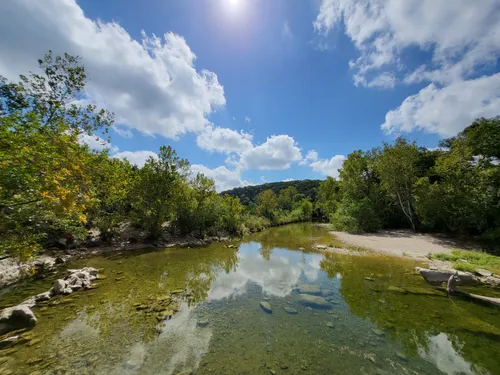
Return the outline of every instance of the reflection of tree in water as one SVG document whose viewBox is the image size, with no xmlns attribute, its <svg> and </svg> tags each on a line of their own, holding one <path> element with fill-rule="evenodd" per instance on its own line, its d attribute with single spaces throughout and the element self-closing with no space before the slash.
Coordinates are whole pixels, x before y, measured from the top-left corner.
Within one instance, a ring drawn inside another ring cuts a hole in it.
<svg viewBox="0 0 500 375">
<path fill-rule="evenodd" d="M 430 338 L 444 331 L 454 348 L 466 361 L 471 362 L 494 373 L 498 370 L 498 358 L 492 354 L 500 352 L 500 328 L 500 310 L 463 301 L 453 301 L 443 294 L 431 296 L 418 294 L 435 291 L 419 276 L 412 273 L 415 262 L 404 259 L 381 256 L 352 256 L 337 254 L 325 254 L 320 266 L 323 271 L 327 272 L 329 277 L 333 277 L 338 273 L 342 274 L 341 288 L 340 292 L 349 306 L 351 312 L 362 318 L 367 318 L 386 330 L 389 338 L 396 339 L 404 345 L 409 354 L 417 356 L 418 351 L 429 352 Z M 415 294 L 404 294 L 388 290 L 388 286 L 410 288 Z"/>
</svg>

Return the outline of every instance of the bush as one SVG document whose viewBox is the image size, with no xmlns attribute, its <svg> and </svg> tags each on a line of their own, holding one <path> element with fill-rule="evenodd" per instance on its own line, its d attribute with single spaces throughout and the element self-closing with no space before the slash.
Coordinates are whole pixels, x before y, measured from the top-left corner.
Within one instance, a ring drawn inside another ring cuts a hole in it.
<svg viewBox="0 0 500 375">
<path fill-rule="evenodd" d="M 382 227 L 382 220 L 377 214 L 371 202 L 367 197 L 358 201 L 344 201 L 340 203 L 336 212 L 330 216 L 330 220 L 336 230 L 345 231 L 354 233 L 367 232 L 374 232 L 378 230 Z"/>
</svg>

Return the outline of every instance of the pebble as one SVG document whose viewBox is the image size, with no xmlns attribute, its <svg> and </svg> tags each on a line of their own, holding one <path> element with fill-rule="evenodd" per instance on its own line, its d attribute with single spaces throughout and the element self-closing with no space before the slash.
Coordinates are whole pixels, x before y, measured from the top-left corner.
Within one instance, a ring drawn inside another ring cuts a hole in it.
<svg viewBox="0 0 500 375">
<path fill-rule="evenodd" d="M 400 352 L 396 352 L 395 354 L 397 358 L 401 360 L 402 361 L 407 362 L 408 360 L 407 356 L 404 353 Z"/>
</svg>

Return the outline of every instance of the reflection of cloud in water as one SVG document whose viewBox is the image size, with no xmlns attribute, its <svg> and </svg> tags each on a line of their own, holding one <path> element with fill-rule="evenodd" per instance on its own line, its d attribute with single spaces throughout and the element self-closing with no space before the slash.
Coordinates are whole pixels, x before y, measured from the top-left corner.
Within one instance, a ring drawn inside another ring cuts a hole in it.
<svg viewBox="0 0 500 375">
<path fill-rule="evenodd" d="M 312 282 L 314 281 L 318 278 L 320 267 L 320 263 L 323 258 L 323 256 L 319 254 L 314 254 L 310 255 L 308 260 L 304 267 L 303 271 L 308 280 Z"/>
<path fill-rule="evenodd" d="M 68 323 L 62 330 L 60 334 L 61 339 L 76 339 L 80 341 L 87 339 L 90 340 L 94 340 L 99 337 L 100 333 L 98 329 L 93 327 L 86 322 L 87 318 L 88 318 L 87 314 L 80 313 L 77 318 Z"/>
<path fill-rule="evenodd" d="M 154 374 L 173 374 L 188 368 L 194 370 L 198 367 L 201 360 L 204 355 L 208 350 L 210 341 L 212 336 L 212 331 L 209 327 L 203 328 L 197 327 L 197 320 L 193 309 L 188 308 L 186 304 L 183 304 L 181 311 L 176 314 L 173 319 L 169 320 L 156 340 L 147 344 L 143 353 L 141 346 L 133 347 L 130 356 L 126 359 L 124 368 L 132 368 L 136 365 L 141 368 L 141 373 Z"/>
<path fill-rule="evenodd" d="M 293 287 L 297 282 L 301 273 L 299 266 L 290 264 L 288 258 L 272 255 L 268 261 L 259 255 L 249 253 L 240 255 L 239 266 L 236 271 L 226 274 L 222 272 L 212 284 L 208 295 L 209 299 L 216 300 L 228 297 L 240 295 L 244 293 L 248 282 L 253 282 L 261 286 L 264 292 L 268 294 L 283 297 L 291 293 Z"/>
<path fill-rule="evenodd" d="M 423 358 L 435 364 L 438 369 L 444 373 L 450 375 L 472 375 L 476 374 L 472 369 L 472 364 L 464 360 L 458 352 L 454 349 L 451 341 L 445 333 L 441 333 L 435 336 L 429 337 L 428 342 L 428 348 L 426 349 L 419 347 L 419 355 Z"/>
</svg>

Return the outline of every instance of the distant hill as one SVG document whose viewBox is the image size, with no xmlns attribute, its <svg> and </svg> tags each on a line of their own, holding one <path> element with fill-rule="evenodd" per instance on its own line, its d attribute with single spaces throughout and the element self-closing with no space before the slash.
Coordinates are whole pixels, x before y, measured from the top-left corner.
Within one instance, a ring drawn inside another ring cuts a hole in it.
<svg viewBox="0 0 500 375">
<path fill-rule="evenodd" d="M 221 195 L 226 194 L 240 198 L 243 205 L 248 205 L 252 203 L 256 203 L 257 197 L 263 190 L 271 189 L 277 196 L 281 190 L 291 186 L 295 187 L 298 193 L 310 198 L 314 203 L 317 193 L 316 189 L 323 180 L 295 180 L 297 181 L 280 182 L 276 182 L 250 186 L 236 188 L 222 192 Z"/>
</svg>

